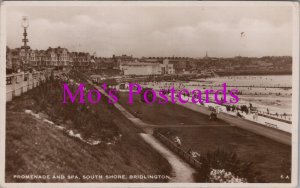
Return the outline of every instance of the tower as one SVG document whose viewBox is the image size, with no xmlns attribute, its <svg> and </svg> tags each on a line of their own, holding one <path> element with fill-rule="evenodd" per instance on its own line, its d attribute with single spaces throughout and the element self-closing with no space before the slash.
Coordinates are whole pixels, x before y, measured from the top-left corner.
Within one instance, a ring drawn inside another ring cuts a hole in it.
<svg viewBox="0 0 300 188">
<path fill-rule="evenodd" d="M 206 54 L 204 58 L 206 59 L 209 58 L 208 55 L 207 51 L 206 50 Z"/>
<path fill-rule="evenodd" d="M 23 51 L 22 54 L 23 54 L 22 59 L 21 69 L 24 71 L 27 68 L 28 64 L 28 51 L 30 48 L 31 47 L 26 44 L 29 42 L 29 41 L 27 37 L 27 29 L 29 26 L 28 20 L 27 17 L 24 16 L 22 19 L 22 26 L 24 30 L 23 32 L 23 36 L 22 43 L 23 41 L 23 46 L 21 46 L 21 51 Z"/>
</svg>

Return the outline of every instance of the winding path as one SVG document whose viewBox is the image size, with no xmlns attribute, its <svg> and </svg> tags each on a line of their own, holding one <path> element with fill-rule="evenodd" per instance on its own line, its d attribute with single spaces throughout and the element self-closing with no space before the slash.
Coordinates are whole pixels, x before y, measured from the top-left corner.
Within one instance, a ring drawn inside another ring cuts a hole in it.
<svg viewBox="0 0 300 188">
<path fill-rule="evenodd" d="M 197 172 L 192 168 L 185 162 L 175 154 L 168 149 L 163 145 L 156 139 L 151 135 L 149 134 L 141 133 L 140 136 L 149 144 L 166 158 L 172 167 L 172 175 L 175 175 L 171 178 L 170 182 L 178 182 L 182 183 L 189 182 L 194 182 L 193 174 Z"/>
<path fill-rule="evenodd" d="M 170 182 L 174 182 L 189 183 L 194 182 L 194 179 L 193 174 L 197 172 L 187 163 L 180 158 L 157 140 L 151 133 L 147 134 L 145 133 L 141 133 L 140 135 L 144 140 L 146 142 L 149 144 L 156 150 L 166 158 L 170 164 L 172 168 L 172 171 L 171 178 Z M 135 125 L 142 128 L 146 133 L 150 126 L 151 127 L 155 127 L 155 126 L 144 122 L 140 119 L 135 117 L 122 106 L 120 104 L 116 103 L 113 105 L 128 119 Z M 111 97 L 101 88 L 95 85 L 91 82 L 89 80 L 89 83 L 99 90 L 102 94 L 109 98 Z"/>
</svg>

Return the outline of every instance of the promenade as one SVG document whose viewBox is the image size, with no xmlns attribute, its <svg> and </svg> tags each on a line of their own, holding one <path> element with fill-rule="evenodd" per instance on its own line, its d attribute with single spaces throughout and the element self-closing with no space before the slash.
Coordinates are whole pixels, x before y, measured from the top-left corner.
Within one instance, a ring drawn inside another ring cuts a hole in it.
<svg viewBox="0 0 300 188">
<path fill-rule="evenodd" d="M 241 118 L 236 115 L 236 112 L 226 111 L 226 107 L 213 103 L 204 103 L 204 105 L 188 102 L 184 104 L 179 103 L 177 104 L 184 107 L 207 115 L 211 114 L 209 107 L 213 107 L 214 109 L 218 109 L 218 118 L 223 120 L 234 126 L 240 127 L 241 128 L 255 133 L 285 144 L 291 145 L 291 137 L 292 125 L 284 122 L 261 116 L 253 120 L 253 114 L 249 114 L 238 112 L 244 116 L 244 118 Z M 186 96 L 181 97 L 185 100 L 189 98 Z"/>
<path fill-rule="evenodd" d="M 269 118 L 266 116 L 258 115 L 258 116 L 254 118 L 254 115 L 256 114 L 250 113 L 247 114 L 247 113 L 239 111 L 239 112 L 243 117 L 246 120 L 256 123 L 266 126 L 278 129 L 288 133 L 291 133 L 291 124 L 287 123 L 286 122 L 277 120 L 273 118 Z M 238 118 L 236 114 L 238 112 L 234 111 L 227 111 L 225 106 L 220 105 L 212 102 L 210 103 L 204 103 L 202 106 L 207 108 L 212 107 L 216 109 L 219 109 L 221 114 L 222 113 L 227 114 L 235 117 Z M 194 104 L 189 102 L 190 104 L 198 106 L 201 106 L 201 104 Z M 187 104 L 186 106 L 192 109 L 196 109 Z M 186 96 L 181 97 L 185 100 L 189 98 Z"/>
</svg>

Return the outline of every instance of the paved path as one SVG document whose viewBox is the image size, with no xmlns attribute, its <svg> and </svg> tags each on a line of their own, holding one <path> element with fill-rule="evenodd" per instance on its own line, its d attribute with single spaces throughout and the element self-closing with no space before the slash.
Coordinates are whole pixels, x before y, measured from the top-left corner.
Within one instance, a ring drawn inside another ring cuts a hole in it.
<svg viewBox="0 0 300 188">
<path fill-rule="evenodd" d="M 169 128 L 173 127 L 177 128 L 175 127 L 186 128 L 190 128 L 205 127 L 220 127 L 229 126 L 226 124 L 198 124 L 194 125 L 178 124 L 177 125 L 175 124 L 173 125 L 148 125 L 148 127 L 157 128 L 162 128 L 166 127 Z"/>
<path fill-rule="evenodd" d="M 272 124 L 276 126 L 276 128 L 274 126 L 274 129 L 279 129 L 280 130 L 289 133 L 293 132 L 292 131 L 292 125 L 288 123 L 265 117 L 261 116 L 258 116 L 258 119 L 256 120 L 253 119 L 253 114 L 248 114 L 240 112 L 245 118 L 246 120 L 251 121 L 255 123 L 261 124 L 263 126 L 268 126 L 265 124 Z M 208 103 L 210 104 L 204 103 L 204 107 L 203 105 L 202 107 L 208 108 L 208 106 L 211 106 L 215 108 L 218 107 L 222 107 L 223 109 L 226 107 L 213 103 Z M 190 106 L 194 106 L 193 109 L 198 108 L 196 107 L 200 105 L 196 105 L 190 102 L 187 103 L 182 106 L 184 106 L 189 108 L 193 108 Z M 228 114 L 235 116 L 236 116 L 236 112 L 227 112 L 226 110 L 222 112 Z M 189 99 L 189 97 L 185 96 L 181 97 L 185 100 Z"/>
<path fill-rule="evenodd" d="M 149 144 L 166 158 L 169 162 L 172 167 L 173 172 L 171 173 L 175 175 L 171 178 L 170 182 L 178 182 L 183 183 L 190 182 L 194 182 L 193 174 L 197 172 L 192 168 L 185 162 L 175 154 L 168 149 L 152 136 L 153 135 L 141 133 L 140 136 Z"/>
</svg>

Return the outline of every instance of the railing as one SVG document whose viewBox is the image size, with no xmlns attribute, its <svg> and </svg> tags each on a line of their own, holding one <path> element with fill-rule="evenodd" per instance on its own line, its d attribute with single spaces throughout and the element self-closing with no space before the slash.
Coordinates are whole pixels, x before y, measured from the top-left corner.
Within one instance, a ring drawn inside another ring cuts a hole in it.
<svg viewBox="0 0 300 188">
<path fill-rule="evenodd" d="M 176 145 L 176 144 L 163 135 L 156 131 L 154 131 L 153 135 L 165 145 L 171 150 L 181 157 L 183 159 L 192 166 L 197 169 L 199 169 L 201 167 L 201 163 L 196 159 L 191 156 L 193 155 L 191 155 L 185 151 L 181 148 L 177 146 Z"/>
<path fill-rule="evenodd" d="M 19 96 L 24 93 L 31 89 L 40 85 L 40 83 L 45 81 L 50 78 L 51 74 L 50 72 L 42 72 L 28 73 L 20 72 L 22 73 L 17 73 L 11 74 L 6 76 L 6 100 L 7 102 L 12 100 L 14 97 Z"/>
<path fill-rule="evenodd" d="M 286 114 L 288 115 L 277 114 L 276 116 L 276 114 L 272 114 L 262 111 L 258 111 L 258 115 L 268 118 L 283 122 L 290 124 L 292 124 L 291 118 L 292 120 L 292 115 L 288 114 L 290 115 Z"/>
</svg>

